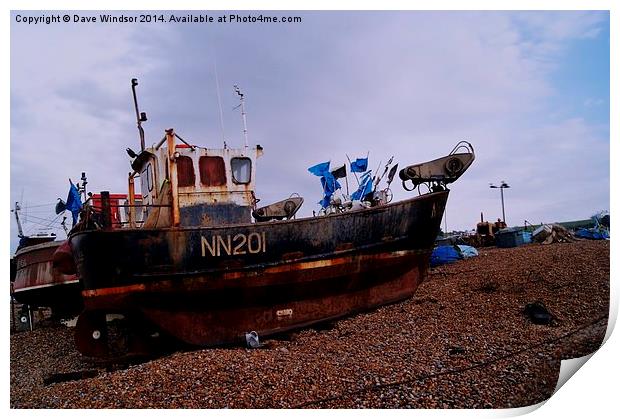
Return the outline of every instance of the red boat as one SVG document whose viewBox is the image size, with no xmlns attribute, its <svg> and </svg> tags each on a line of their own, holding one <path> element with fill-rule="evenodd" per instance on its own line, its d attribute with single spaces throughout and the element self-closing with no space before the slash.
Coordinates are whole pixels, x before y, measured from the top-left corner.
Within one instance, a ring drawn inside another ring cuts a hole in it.
<svg viewBox="0 0 620 419">
<path fill-rule="evenodd" d="M 49 307 L 55 315 L 63 317 L 79 314 L 82 308 L 82 301 L 79 281 L 76 275 L 65 275 L 53 267 L 53 255 L 65 241 L 48 241 L 43 243 L 27 246 L 17 250 L 14 258 L 15 268 L 15 277 L 12 284 L 13 296 L 16 301 L 31 308 L 44 307 Z"/>
</svg>

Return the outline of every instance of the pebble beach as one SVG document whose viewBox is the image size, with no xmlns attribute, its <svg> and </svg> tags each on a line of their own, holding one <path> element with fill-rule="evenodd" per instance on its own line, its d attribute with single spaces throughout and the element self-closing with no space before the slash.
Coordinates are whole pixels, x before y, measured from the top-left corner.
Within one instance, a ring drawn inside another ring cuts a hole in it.
<svg viewBox="0 0 620 419">
<path fill-rule="evenodd" d="M 57 324 L 46 324 L 29 331 L 15 333 L 10 336 L 10 408 L 197 408 L 201 409 L 238 408 L 503 408 L 527 406 L 547 400 L 556 386 L 561 359 L 585 356 L 599 348 L 605 335 L 609 310 L 610 241 L 581 241 L 572 243 L 531 244 L 515 248 L 480 248 L 480 256 L 432 269 L 413 297 L 404 301 L 333 322 L 262 340 L 264 346 L 258 349 L 230 347 L 174 351 L 159 358 L 122 365 L 100 365 L 83 358 L 74 347 L 72 328 Z M 532 302 L 543 303 L 553 318 L 549 324 L 535 324 L 525 313 L 525 307 Z"/>
</svg>

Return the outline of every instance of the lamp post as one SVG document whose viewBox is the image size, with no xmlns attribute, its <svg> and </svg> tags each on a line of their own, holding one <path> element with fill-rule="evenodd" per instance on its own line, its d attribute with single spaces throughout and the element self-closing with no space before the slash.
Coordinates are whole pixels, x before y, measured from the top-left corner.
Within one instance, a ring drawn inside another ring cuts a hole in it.
<svg viewBox="0 0 620 419">
<path fill-rule="evenodd" d="M 505 215 L 504 202 L 503 189 L 507 188 L 511 188 L 510 187 L 506 182 L 502 180 L 500 186 L 497 186 L 491 183 L 489 187 L 492 188 L 499 188 L 500 190 L 501 195 L 502 211 L 503 221 L 505 224 Z"/>
</svg>

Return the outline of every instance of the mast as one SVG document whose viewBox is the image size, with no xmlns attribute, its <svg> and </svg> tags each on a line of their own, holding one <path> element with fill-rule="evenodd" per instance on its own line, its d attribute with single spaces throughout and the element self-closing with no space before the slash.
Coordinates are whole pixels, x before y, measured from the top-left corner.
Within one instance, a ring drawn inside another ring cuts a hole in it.
<svg viewBox="0 0 620 419">
<path fill-rule="evenodd" d="M 244 95 L 240 90 L 238 86 L 239 85 L 234 85 L 235 92 L 240 96 L 240 105 L 237 107 L 241 107 L 241 112 L 243 124 L 243 130 L 245 146 L 246 150 L 249 147 L 247 131 L 247 124 L 246 115 L 244 107 Z"/>
<path fill-rule="evenodd" d="M 131 79 L 134 103 L 137 121 L 137 125 L 139 132 L 140 139 L 141 145 L 141 151 L 144 151 L 145 147 L 144 131 L 140 123 L 147 121 L 147 117 L 145 112 L 139 112 L 135 86 L 136 87 L 138 85 L 138 81 L 135 77 Z"/>
<path fill-rule="evenodd" d="M 21 209 L 18 202 L 15 202 L 15 208 L 13 211 L 15 214 L 15 216 L 18 228 L 18 237 L 22 238 L 23 237 L 24 237 L 23 231 L 20 219 L 19 218 L 19 210 Z"/>
</svg>

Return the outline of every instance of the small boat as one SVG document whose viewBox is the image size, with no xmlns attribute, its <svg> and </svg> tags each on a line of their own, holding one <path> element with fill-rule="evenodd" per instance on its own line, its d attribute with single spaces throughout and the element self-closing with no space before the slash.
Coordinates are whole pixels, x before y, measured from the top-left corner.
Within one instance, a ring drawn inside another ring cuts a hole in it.
<svg viewBox="0 0 620 419">
<path fill-rule="evenodd" d="M 13 298 L 22 305 L 21 319 L 25 319 L 24 323 L 31 323 L 30 310 L 44 307 L 50 308 L 53 316 L 57 318 L 65 318 L 74 317 L 82 311 L 83 307 L 80 284 L 74 270 L 67 273 L 62 273 L 68 269 L 58 265 L 62 262 L 63 253 L 70 255 L 70 248 L 67 240 L 57 241 L 54 233 L 39 233 L 32 235 L 24 235 L 19 215 L 20 208 L 17 202 L 14 210 L 20 239 L 18 247 L 14 256 L 11 260 L 12 267 L 11 278 L 11 293 Z M 111 205 L 111 217 L 113 221 L 113 228 L 120 228 L 127 220 L 126 211 L 121 211 L 127 198 L 127 194 L 113 194 L 110 199 Z M 92 194 L 86 203 L 95 210 L 99 210 L 101 198 L 99 194 Z M 79 191 L 86 196 L 84 188 L 85 178 L 82 187 L 78 187 Z M 141 202 L 139 194 L 134 200 Z"/>
<path fill-rule="evenodd" d="M 16 301 L 32 309 L 43 307 L 51 308 L 53 314 L 62 317 L 78 315 L 82 308 L 81 288 L 76 275 L 65 275 L 53 267 L 53 256 L 64 242 L 60 241 L 50 241 L 56 239 L 52 236 L 51 240 L 42 243 L 20 248 L 14 256 L 15 266 L 15 276 L 12 282 L 12 294 Z"/>
<path fill-rule="evenodd" d="M 346 205 L 332 200 L 329 206 L 338 206 L 338 211 L 324 211 L 322 216 L 294 218 L 303 198 L 295 197 L 260 208 L 256 207 L 255 185 L 257 160 L 264 151 L 260 145 L 239 147 L 207 148 L 190 145 L 170 128 L 158 144 L 146 148 L 140 124 L 147 116 L 138 112 L 136 100 L 136 114 L 141 135 L 141 153 L 127 151 L 134 156 L 128 196 L 133 196 L 133 178 L 139 177 L 145 214 L 143 225 L 113 230 L 105 220 L 101 229 L 89 224 L 87 214 L 68 237 L 82 288 L 85 310 L 79 317 L 76 328 L 76 346 L 86 356 L 104 358 L 113 356 L 108 321 L 112 316 L 126 319 L 128 332 L 126 355 L 144 355 L 160 333 L 192 345 L 205 346 L 247 342 L 248 337 L 266 336 L 345 316 L 411 297 L 426 276 L 434 241 L 438 233 L 449 191 L 446 185 L 459 177 L 474 160 L 473 147 L 464 141 L 441 161 L 401 170 L 401 180 L 429 186 L 429 192 L 398 202 L 385 202 L 386 191 L 378 191 L 364 202 Z"/>
<path fill-rule="evenodd" d="M 32 325 L 31 310 L 42 307 L 52 308 L 52 314 L 59 317 L 76 316 L 82 309 L 81 290 L 77 276 L 64 274 L 53 268 L 53 256 L 62 244 L 67 242 L 57 241 L 55 233 L 39 233 L 31 235 L 24 235 L 19 215 L 20 207 L 16 202 L 14 211 L 20 240 L 15 254 L 11 261 L 11 295 L 13 299 L 23 305 L 19 316 L 22 323 Z"/>
</svg>

